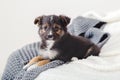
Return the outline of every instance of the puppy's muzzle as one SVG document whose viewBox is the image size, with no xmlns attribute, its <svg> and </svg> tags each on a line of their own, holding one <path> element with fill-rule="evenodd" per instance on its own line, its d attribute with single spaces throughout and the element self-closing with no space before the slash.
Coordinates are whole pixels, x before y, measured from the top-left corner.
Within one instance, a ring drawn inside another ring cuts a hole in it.
<svg viewBox="0 0 120 80">
<path fill-rule="evenodd" d="M 47 38 L 49 39 L 53 38 L 53 35 L 48 35 Z"/>
<path fill-rule="evenodd" d="M 50 30 L 47 35 L 47 39 L 53 39 L 54 36 L 53 35 L 52 31 Z"/>
</svg>

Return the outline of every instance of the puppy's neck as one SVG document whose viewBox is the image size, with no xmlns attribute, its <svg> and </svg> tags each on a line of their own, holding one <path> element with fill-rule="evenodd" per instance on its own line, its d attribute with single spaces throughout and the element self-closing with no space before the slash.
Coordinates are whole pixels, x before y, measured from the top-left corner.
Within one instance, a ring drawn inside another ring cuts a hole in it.
<svg viewBox="0 0 120 80">
<path fill-rule="evenodd" d="M 46 41 L 47 47 L 46 49 L 50 50 L 54 44 L 56 42 L 53 40 L 48 40 Z"/>
<path fill-rule="evenodd" d="M 44 49 L 40 49 L 41 53 L 41 56 L 45 59 L 53 59 L 57 56 L 58 52 L 56 50 L 52 50 L 52 46 L 53 46 L 55 41 L 53 40 L 47 40 L 46 43 L 46 47 Z"/>
<path fill-rule="evenodd" d="M 47 41 L 42 41 L 41 48 L 42 49 L 50 50 L 53 45 L 54 45 L 55 41 L 53 40 L 45 40 Z"/>
</svg>

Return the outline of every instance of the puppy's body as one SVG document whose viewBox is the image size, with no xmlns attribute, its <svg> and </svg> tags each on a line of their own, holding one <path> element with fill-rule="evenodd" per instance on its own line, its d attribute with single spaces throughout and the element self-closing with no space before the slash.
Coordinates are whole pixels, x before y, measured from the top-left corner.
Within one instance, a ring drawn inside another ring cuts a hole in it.
<svg viewBox="0 0 120 80">
<path fill-rule="evenodd" d="M 70 35 L 67 31 L 67 27 L 66 27 L 69 23 L 70 22 L 70 18 L 62 15 L 58 16 L 54 15 L 49 15 L 47 16 L 40 16 L 35 19 L 34 24 L 37 24 L 39 28 L 39 31 L 38 32 L 40 36 L 41 40 L 41 45 L 40 50 L 41 54 L 40 57 L 36 57 L 31 60 L 27 65 L 28 66 L 37 62 L 38 62 L 37 66 L 38 65 L 44 64 L 44 62 L 46 63 L 45 64 L 47 63 L 51 60 L 61 60 L 65 62 L 66 62 L 70 61 L 72 57 L 77 57 L 79 59 L 87 58 L 88 56 L 93 55 L 98 56 L 100 51 L 100 49 L 94 44 L 89 40 L 83 37 L 78 37 Z M 44 59 L 49 59 L 49 60 L 40 62 L 39 60 L 43 60 Z"/>
<path fill-rule="evenodd" d="M 58 40 L 54 42 L 49 51 L 54 53 L 51 53 L 51 55 L 50 57 L 50 54 L 48 57 L 49 58 L 52 60 L 63 60 L 65 62 L 70 61 L 72 57 L 77 57 L 78 59 L 82 59 L 87 57 L 88 56 L 93 55 L 98 56 L 100 51 L 99 48 L 90 41 L 88 39 L 78 36 L 80 37 L 73 36 L 68 33 L 65 34 Z M 53 57 L 51 58 L 52 55 Z"/>
</svg>

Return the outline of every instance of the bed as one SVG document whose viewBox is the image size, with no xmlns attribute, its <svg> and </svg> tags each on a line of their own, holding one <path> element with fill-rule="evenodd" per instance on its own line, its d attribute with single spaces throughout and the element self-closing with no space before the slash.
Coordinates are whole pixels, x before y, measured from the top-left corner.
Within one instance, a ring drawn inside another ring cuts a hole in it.
<svg viewBox="0 0 120 80">
<path fill-rule="evenodd" d="M 99 57 L 91 56 L 86 59 L 78 60 L 72 62 L 68 64 L 65 64 L 61 66 L 47 70 L 38 75 L 38 77 L 34 80 L 120 80 L 120 76 L 119 78 L 120 72 L 120 42 L 119 43 L 120 39 L 120 20 L 118 18 L 120 16 L 120 12 L 115 12 L 113 13 L 111 15 L 111 12 L 108 16 L 104 16 L 104 18 L 100 18 L 104 20 L 109 20 L 110 23 L 106 25 L 106 27 L 104 29 L 105 32 L 109 32 L 111 34 L 111 38 L 108 41 L 103 47 L 102 49 Z M 117 13 L 117 15 L 118 17 L 116 17 L 116 13 Z"/>
</svg>

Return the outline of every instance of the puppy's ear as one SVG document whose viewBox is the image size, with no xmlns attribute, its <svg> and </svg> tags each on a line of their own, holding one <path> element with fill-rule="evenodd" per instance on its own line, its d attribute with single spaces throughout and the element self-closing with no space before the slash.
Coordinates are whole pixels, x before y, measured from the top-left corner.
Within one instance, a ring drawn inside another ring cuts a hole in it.
<svg viewBox="0 0 120 80">
<path fill-rule="evenodd" d="M 62 15 L 58 16 L 60 17 L 61 21 L 65 28 L 70 22 L 70 18 L 66 16 Z"/>
<path fill-rule="evenodd" d="M 43 16 L 40 16 L 36 18 L 35 17 L 34 24 L 42 25 Z"/>
</svg>

